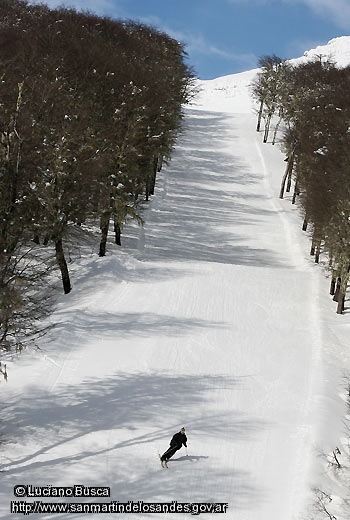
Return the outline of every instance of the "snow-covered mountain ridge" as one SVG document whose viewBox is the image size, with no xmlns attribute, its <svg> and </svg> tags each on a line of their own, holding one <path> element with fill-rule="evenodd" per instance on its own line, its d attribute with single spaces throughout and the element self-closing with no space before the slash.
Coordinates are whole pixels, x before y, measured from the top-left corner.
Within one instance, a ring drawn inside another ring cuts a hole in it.
<svg viewBox="0 0 350 520">
<path fill-rule="evenodd" d="M 292 64 L 297 64 L 304 63 L 313 59 L 317 58 L 321 56 L 326 57 L 332 60 L 340 67 L 344 67 L 350 64 L 350 36 L 343 36 L 341 37 L 333 38 L 325 45 L 320 45 L 315 48 L 308 51 L 305 51 L 304 56 L 295 59 L 289 60 Z"/>
<path fill-rule="evenodd" d="M 200 93 L 192 106 L 203 108 L 209 106 L 213 110 L 237 113 L 250 113 L 254 108 L 248 87 L 260 69 L 256 68 L 245 72 L 228 75 L 209 80 L 199 80 L 198 85 Z M 350 64 L 350 36 L 343 36 L 332 39 L 325 45 L 318 46 L 305 52 L 303 56 L 294 59 L 288 60 L 291 64 L 296 65 L 310 61 L 320 56 L 331 59 L 340 67 L 344 67 Z"/>
</svg>

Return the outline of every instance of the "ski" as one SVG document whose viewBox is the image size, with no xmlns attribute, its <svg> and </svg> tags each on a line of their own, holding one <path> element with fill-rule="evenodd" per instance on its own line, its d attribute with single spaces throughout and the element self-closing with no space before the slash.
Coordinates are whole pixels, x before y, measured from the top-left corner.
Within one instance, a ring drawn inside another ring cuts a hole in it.
<svg viewBox="0 0 350 520">
<path fill-rule="evenodd" d="M 163 461 L 162 462 L 160 453 L 158 453 L 159 459 L 160 459 L 162 468 L 168 468 L 167 461 Z"/>
</svg>

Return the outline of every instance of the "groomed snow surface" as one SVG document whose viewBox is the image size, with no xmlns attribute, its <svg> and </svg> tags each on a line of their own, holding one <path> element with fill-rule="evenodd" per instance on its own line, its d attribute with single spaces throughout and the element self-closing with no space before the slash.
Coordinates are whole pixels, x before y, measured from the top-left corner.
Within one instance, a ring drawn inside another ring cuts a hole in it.
<svg viewBox="0 0 350 520">
<path fill-rule="evenodd" d="M 24 516 L 9 513 L 15 485 L 51 486 L 109 486 L 111 497 L 74 499 L 79 502 L 216 502 L 229 503 L 225 518 L 235 520 L 299 520 L 304 513 L 310 489 L 321 477 L 322 469 L 317 452 L 333 450 L 340 442 L 345 404 L 341 394 L 344 372 L 350 365 L 346 342 L 349 332 L 349 311 L 338 317 L 328 293 L 328 282 L 321 267 L 313 264 L 308 255 L 308 238 L 301 232 L 298 212 L 289 199 L 278 200 L 279 186 L 285 165 L 280 148 L 262 144 L 247 88 L 253 72 L 201 83 L 204 91 L 186 112 L 184 127 L 171 162 L 159 175 L 155 196 L 145 205 L 143 230 L 132 224 L 125 227 L 123 249 L 114 246 L 111 235 L 108 256 L 100 258 L 95 254 L 80 259 L 72 268 L 73 292 L 60 298 L 49 323 L 56 325 L 39 343 L 40 350 L 30 350 L 8 363 L 9 381 L 1 384 L 0 517 L 6 520 Z M 157 453 L 166 451 L 171 436 L 184 425 L 188 438 L 188 455 L 184 447 L 170 460 L 168 469 L 161 469 Z M 191 518 L 191 514 L 130 514 L 121 515 L 105 514 L 103 518 Z M 37 519 L 86 518 L 85 514 L 54 514 L 33 514 Z M 52 502 L 73 502 L 72 498 L 59 498 Z M 218 518 L 218 514 L 203 514 L 204 519 Z"/>
</svg>

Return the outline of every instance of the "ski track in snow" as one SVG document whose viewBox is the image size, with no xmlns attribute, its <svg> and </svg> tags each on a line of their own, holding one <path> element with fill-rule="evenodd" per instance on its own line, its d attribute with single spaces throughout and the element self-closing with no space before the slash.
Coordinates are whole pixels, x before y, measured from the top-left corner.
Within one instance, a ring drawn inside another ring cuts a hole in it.
<svg viewBox="0 0 350 520">
<path fill-rule="evenodd" d="M 0 516 L 5 519 L 21 517 L 8 513 L 15 484 L 110 486 L 111 500 L 155 502 L 227 502 L 230 506 L 224 518 L 239 520 L 296 520 L 304 505 L 317 430 L 314 409 L 320 398 L 322 373 L 322 330 L 318 308 L 320 274 L 309 261 L 282 202 L 277 199 L 279 187 L 272 173 L 284 171 L 283 156 L 277 148 L 263 146 L 255 129 L 255 117 L 252 113 L 209 112 L 199 105 L 187 109 L 185 129 L 178 142 L 171 164 L 160 173 L 154 198 L 145 207 L 145 225 L 143 230 L 132 224 L 126 227 L 122 252 L 111 245 L 107 258 L 94 258 L 82 266 L 71 295 L 61 297 L 52 319 L 56 327 L 42 342 L 40 352 L 24 355 L 20 363 L 11 363 L 9 383 L 3 387 L 2 431 L 9 443 L 1 448 L 1 485 Z M 188 435 L 188 457 L 183 448 L 169 463 L 169 470 L 161 470 L 157 454 L 166 450 L 170 438 L 184 424 Z M 187 518 L 191 515 L 127 514 L 124 518 Z M 65 518 L 83 519 L 84 514 L 67 514 Z M 61 515 L 32 515 L 45 519 Z M 240 83 L 231 96 L 238 96 Z"/>
</svg>

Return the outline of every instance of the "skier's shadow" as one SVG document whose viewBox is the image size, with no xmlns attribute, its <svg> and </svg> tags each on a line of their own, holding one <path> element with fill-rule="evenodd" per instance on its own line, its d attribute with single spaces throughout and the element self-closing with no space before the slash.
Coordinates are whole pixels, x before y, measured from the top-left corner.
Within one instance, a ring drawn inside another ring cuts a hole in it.
<svg viewBox="0 0 350 520">
<path fill-rule="evenodd" d="M 179 457 L 175 459 L 170 459 L 169 458 L 168 463 L 173 462 L 181 462 L 186 461 L 193 462 L 197 462 L 201 459 L 207 459 L 210 457 L 206 456 L 201 456 L 188 455 L 180 457 Z"/>
</svg>

